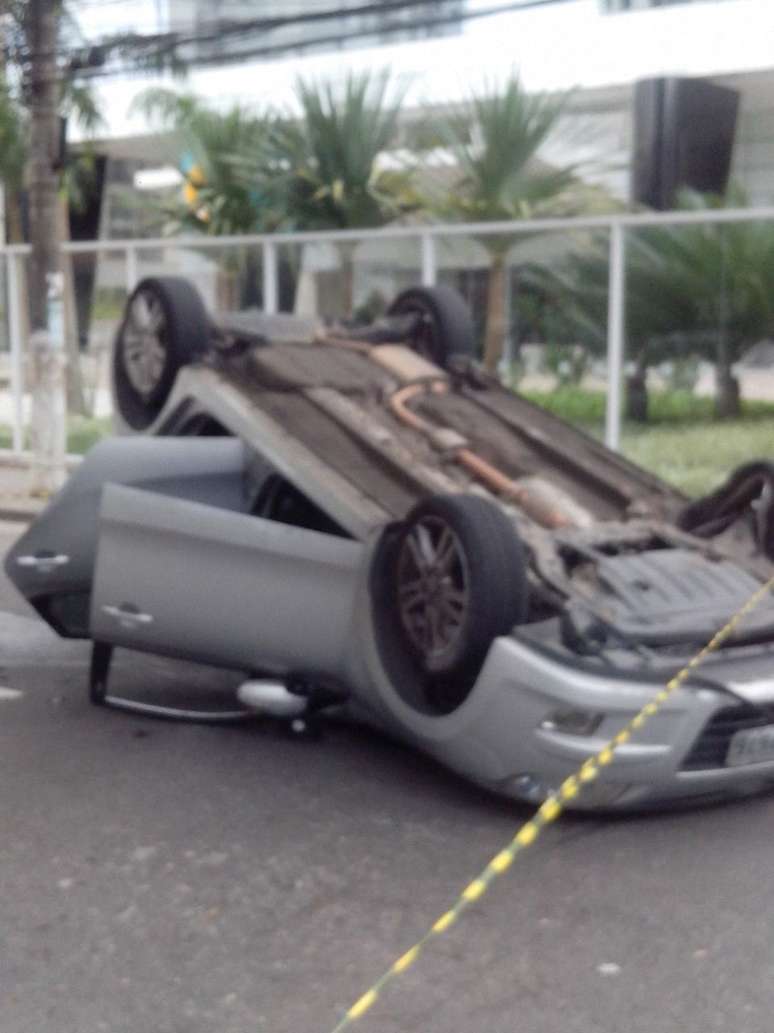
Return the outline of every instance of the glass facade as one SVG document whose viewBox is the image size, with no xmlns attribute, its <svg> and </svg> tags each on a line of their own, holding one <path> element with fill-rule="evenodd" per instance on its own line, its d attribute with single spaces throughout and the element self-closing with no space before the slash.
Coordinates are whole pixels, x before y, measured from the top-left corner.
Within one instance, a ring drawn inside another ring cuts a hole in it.
<svg viewBox="0 0 774 1033">
<path fill-rule="evenodd" d="M 682 4 L 700 2 L 706 2 L 706 0 L 600 0 L 602 7 L 605 12 L 612 12 L 642 10 L 662 7 L 673 6 L 677 4 Z"/>
<path fill-rule="evenodd" d="M 266 0 L 250 3 L 240 0 L 226 0 L 214 6 L 210 0 L 177 0 L 169 4 L 170 28 L 191 35 L 190 54 L 191 60 L 219 62 L 251 56 L 266 58 L 366 47 L 459 33 L 466 0 L 420 0 L 399 7 L 388 0 L 373 0 L 368 6 L 361 0 L 339 0 L 335 15 L 320 17 L 334 6 L 329 4 L 310 4 L 308 0 Z"/>
</svg>

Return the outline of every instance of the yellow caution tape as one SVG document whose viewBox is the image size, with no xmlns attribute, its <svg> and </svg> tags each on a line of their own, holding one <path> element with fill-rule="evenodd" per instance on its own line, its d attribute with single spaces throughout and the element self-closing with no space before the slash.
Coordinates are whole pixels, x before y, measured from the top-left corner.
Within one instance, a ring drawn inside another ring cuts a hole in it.
<svg viewBox="0 0 774 1033">
<path fill-rule="evenodd" d="M 453 907 L 440 916 L 420 939 L 384 972 L 382 976 L 352 1005 L 331 1033 L 341 1033 L 365 1014 L 376 1002 L 385 987 L 414 964 L 429 941 L 447 931 L 467 908 L 482 897 L 494 880 L 508 870 L 517 856 L 535 843 L 543 829 L 557 820 L 567 804 L 576 798 L 586 786 L 598 778 L 602 769 L 610 764 L 618 747 L 629 742 L 633 733 L 641 728 L 681 686 L 695 669 L 732 634 L 738 625 L 763 599 L 774 587 L 774 575 L 755 591 L 740 609 L 712 638 L 640 711 L 611 741 L 584 762 L 576 773 L 567 778 L 544 802 L 533 817 L 519 829 L 510 841 L 462 891 Z"/>
</svg>

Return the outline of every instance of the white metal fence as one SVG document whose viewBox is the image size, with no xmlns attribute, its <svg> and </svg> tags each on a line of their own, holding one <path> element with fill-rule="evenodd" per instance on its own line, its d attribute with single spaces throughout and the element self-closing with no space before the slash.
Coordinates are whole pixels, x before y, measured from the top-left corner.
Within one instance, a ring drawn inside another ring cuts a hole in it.
<svg viewBox="0 0 774 1033">
<path fill-rule="evenodd" d="M 218 269 L 228 269 L 230 256 L 250 254 L 264 311 L 274 313 L 282 310 L 282 266 L 290 254 L 299 273 L 294 307 L 320 305 L 321 299 L 303 300 L 300 283 L 311 252 L 311 272 L 336 275 L 337 253 L 346 250 L 359 273 L 361 301 L 371 283 L 402 287 L 418 281 L 430 287 L 451 271 L 459 273 L 470 263 L 486 270 L 486 253 L 481 241 L 497 236 L 510 238 L 516 248 L 544 248 L 541 260 L 549 264 L 571 235 L 607 232 L 609 241 L 607 319 L 605 440 L 612 449 L 620 446 L 622 385 L 625 357 L 626 271 L 627 234 L 645 227 L 705 225 L 774 221 L 774 208 L 634 214 L 463 224 L 439 224 L 331 232 L 280 233 L 269 235 L 112 240 L 71 243 L 63 248 L 75 263 L 81 255 L 95 257 L 97 294 L 111 298 L 113 307 L 91 319 L 102 327 L 88 343 L 97 356 L 108 351 L 122 299 L 144 275 L 172 271 L 188 275 L 200 285 L 211 307 L 218 308 Z M 16 245 L 0 249 L 5 275 L 5 327 L 7 344 L 8 394 L 4 411 L 11 424 L 13 452 L 22 454 L 25 430 L 25 318 L 22 281 L 28 246 Z M 516 267 L 521 259 L 518 254 L 510 260 Z"/>
</svg>

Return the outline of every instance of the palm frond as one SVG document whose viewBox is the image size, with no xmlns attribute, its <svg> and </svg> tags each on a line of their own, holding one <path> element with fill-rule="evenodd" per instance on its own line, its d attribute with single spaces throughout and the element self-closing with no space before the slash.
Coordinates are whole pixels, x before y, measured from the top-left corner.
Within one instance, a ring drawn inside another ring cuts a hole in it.
<svg viewBox="0 0 774 1033">
<path fill-rule="evenodd" d="M 443 123 L 447 144 L 457 162 L 458 174 L 452 187 L 435 207 L 446 218 L 475 219 L 479 221 L 507 220 L 533 217 L 555 209 L 561 198 L 568 204 L 568 191 L 577 178 L 573 167 L 554 169 L 541 164 L 537 157 L 538 151 L 554 130 L 566 103 L 566 96 L 526 93 L 517 76 L 512 76 L 502 86 L 492 85 L 473 97 L 466 109 L 447 118 Z M 491 239 L 489 247 L 502 249 L 504 243 Z"/>
<path fill-rule="evenodd" d="M 89 84 L 78 83 L 68 78 L 63 83 L 61 107 L 62 114 L 66 117 L 72 118 L 87 134 L 92 135 L 105 125 L 105 121 L 99 108 L 95 93 Z"/>
<path fill-rule="evenodd" d="M 27 150 L 26 132 L 21 110 L 15 102 L 5 82 L 0 82 L 0 178 L 8 189 L 17 189 L 21 186 Z"/>
<path fill-rule="evenodd" d="M 774 227 L 763 222 L 649 227 L 630 232 L 627 239 L 626 324 L 629 356 L 647 364 L 673 357 L 680 347 L 716 359 L 719 340 L 729 349 L 733 360 L 746 348 L 774 331 Z M 606 332 L 609 266 L 607 234 L 595 237 L 587 247 L 572 254 L 556 269 L 537 271 L 533 274 L 558 305 L 572 311 L 577 324 L 601 342 Z M 734 186 L 724 198 L 683 191 L 677 203 L 685 210 L 704 211 L 726 206 L 743 207 L 747 198 Z"/>
<path fill-rule="evenodd" d="M 181 169 L 195 189 L 195 201 L 191 204 L 181 197 L 176 202 L 164 201 L 164 208 L 174 224 L 194 228 L 212 235 L 254 232 L 275 229 L 282 220 L 278 198 L 276 124 L 273 115 L 256 113 L 245 105 L 236 104 L 222 112 L 193 94 L 155 88 L 144 91 L 136 98 L 130 110 L 141 113 L 161 127 L 172 131 L 178 147 Z"/>
<path fill-rule="evenodd" d="M 349 74 L 341 86 L 330 83 L 298 80 L 296 90 L 302 116 L 300 124 L 285 123 L 278 139 L 284 154 L 288 188 L 287 199 L 294 224 L 305 227 L 336 228 L 379 225 L 391 220 L 416 203 L 416 195 L 412 193 L 413 171 L 409 168 L 389 170 L 380 167 L 380 159 L 396 138 L 398 118 L 404 91 L 394 87 L 387 72 Z"/>
</svg>

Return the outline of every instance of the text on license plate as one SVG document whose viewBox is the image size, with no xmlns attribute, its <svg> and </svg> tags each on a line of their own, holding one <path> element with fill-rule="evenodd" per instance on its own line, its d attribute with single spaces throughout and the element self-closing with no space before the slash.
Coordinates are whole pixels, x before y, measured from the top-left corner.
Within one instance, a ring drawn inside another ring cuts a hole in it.
<svg viewBox="0 0 774 1033">
<path fill-rule="evenodd" d="M 759 763 L 769 761 L 774 761 L 774 725 L 764 726 L 764 727 L 739 731 L 732 736 L 726 759 L 726 766 L 738 766 Z"/>
</svg>

